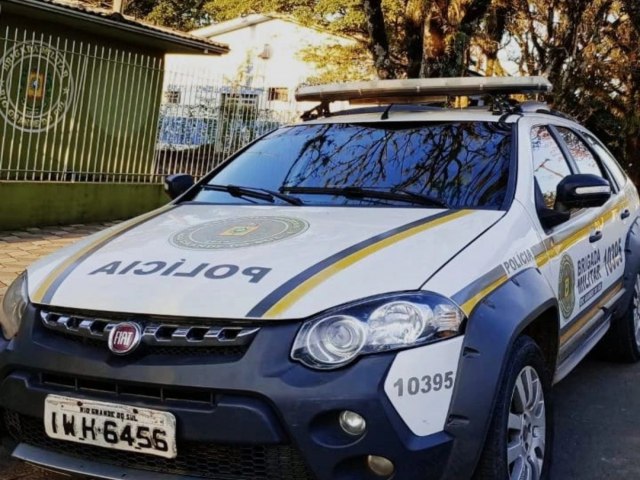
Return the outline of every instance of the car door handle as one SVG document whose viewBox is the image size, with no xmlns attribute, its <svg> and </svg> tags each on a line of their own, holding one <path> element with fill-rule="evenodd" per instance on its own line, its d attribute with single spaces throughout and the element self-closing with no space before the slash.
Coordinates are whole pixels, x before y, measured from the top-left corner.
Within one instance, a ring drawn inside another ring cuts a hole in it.
<svg viewBox="0 0 640 480">
<path fill-rule="evenodd" d="M 621 211 L 621 219 L 625 219 L 629 217 L 630 217 L 631 213 L 629 209 L 625 209 L 622 213 Z"/>
<path fill-rule="evenodd" d="M 603 237 L 602 231 L 598 230 L 599 231 L 595 231 L 589 238 L 590 243 L 594 243 L 600 241 Z"/>
</svg>

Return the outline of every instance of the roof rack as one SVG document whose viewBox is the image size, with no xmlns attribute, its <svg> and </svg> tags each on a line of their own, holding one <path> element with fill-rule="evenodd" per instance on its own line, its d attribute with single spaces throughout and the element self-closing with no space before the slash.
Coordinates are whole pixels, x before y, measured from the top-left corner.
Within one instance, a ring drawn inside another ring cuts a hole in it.
<svg viewBox="0 0 640 480">
<path fill-rule="evenodd" d="M 360 82 L 342 83 L 302 87 L 296 91 L 296 101 L 314 101 L 326 104 L 337 101 L 349 101 L 353 103 L 399 103 L 403 100 L 412 102 L 445 97 L 488 95 L 503 96 L 518 94 L 541 94 L 550 93 L 554 86 L 544 77 L 463 77 L 458 78 L 379 80 Z"/>
</svg>

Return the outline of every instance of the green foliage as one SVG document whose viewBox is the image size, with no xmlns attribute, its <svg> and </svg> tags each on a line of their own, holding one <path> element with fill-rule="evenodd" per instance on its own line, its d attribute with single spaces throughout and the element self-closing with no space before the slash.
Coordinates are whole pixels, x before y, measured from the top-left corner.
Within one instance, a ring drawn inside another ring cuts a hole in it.
<svg viewBox="0 0 640 480">
<path fill-rule="evenodd" d="M 335 44 L 321 49 L 311 48 L 306 49 L 301 53 L 301 57 L 304 61 L 315 64 L 318 74 L 308 79 L 306 83 L 310 85 L 340 82 L 355 81 L 373 78 L 376 76 L 368 54 L 361 46 L 348 46 Z"/>
<path fill-rule="evenodd" d="M 640 3 L 636 0 L 130 0 L 126 12 L 158 24 L 181 29 L 189 29 L 253 13 L 275 13 L 291 16 L 302 23 L 354 38 L 359 42 L 359 48 L 332 47 L 303 52 L 303 58 L 319 66 L 319 74 L 308 81 L 315 83 L 368 78 L 373 58 L 379 75 L 387 77 L 462 75 L 468 68 L 489 75 L 517 74 L 549 76 L 556 87 L 551 100 L 555 107 L 572 115 L 588 125 L 611 146 L 624 165 L 632 165 L 632 174 L 640 181 Z M 93 4 L 105 4 L 110 0 L 85 0 Z M 373 23 L 372 11 L 383 13 Z"/>
<path fill-rule="evenodd" d="M 221 22 L 252 13 L 275 13 L 291 16 L 301 23 L 325 28 L 335 33 L 346 34 L 362 34 L 364 19 L 359 0 L 129 0 L 126 13 L 159 25 L 181 29 L 197 28 L 205 23 Z M 106 0 L 84 0 L 90 3 L 100 3 Z"/>
<path fill-rule="evenodd" d="M 125 12 L 126 13 L 135 17 L 144 19 L 155 24 L 174 28 L 180 30 L 189 30 L 197 28 L 204 23 L 209 23 L 209 19 L 206 15 L 204 8 L 206 0 L 130 0 L 127 4 Z"/>
</svg>

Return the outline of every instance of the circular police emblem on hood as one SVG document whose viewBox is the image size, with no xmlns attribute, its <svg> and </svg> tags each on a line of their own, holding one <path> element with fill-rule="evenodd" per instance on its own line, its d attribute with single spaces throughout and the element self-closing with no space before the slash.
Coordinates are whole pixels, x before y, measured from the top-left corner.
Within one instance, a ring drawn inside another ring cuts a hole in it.
<svg viewBox="0 0 640 480">
<path fill-rule="evenodd" d="M 575 283 L 575 271 L 572 259 L 568 254 L 564 254 L 561 259 L 560 264 L 558 294 L 558 298 L 562 314 L 565 319 L 569 318 L 573 312 L 575 304 L 575 291 L 574 287 Z"/>
<path fill-rule="evenodd" d="M 174 234 L 170 239 L 171 244 L 177 247 L 194 250 L 230 249 L 261 245 L 286 239 L 300 234 L 307 230 L 310 225 L 305 221 L 297 218 L 287 217 L 277 217 L 242 217 L 225 220 L 208 222 L 191 227 Z"/>
</svg>

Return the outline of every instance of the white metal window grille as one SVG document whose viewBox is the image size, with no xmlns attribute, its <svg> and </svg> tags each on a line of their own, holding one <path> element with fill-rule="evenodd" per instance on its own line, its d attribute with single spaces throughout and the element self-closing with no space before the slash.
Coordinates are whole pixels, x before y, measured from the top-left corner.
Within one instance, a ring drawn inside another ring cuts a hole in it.
<svg viewBox="0 0 640 480">
<path fill-rule="evenodd" d="M 200 75 L 189 72 L 167 71 L 165 79 L 165 92 L 179 92 L 179 102 L 169 102 L 170 98 L 165 95 L 161 106 L 156 154 L 154 161 L 155 173 L 161 176 L 178 172 L 189 173 L 197 178 L 202 176 L 225 160 L 230 155 L 247 144 L 281 125 L 298 121 L 302 108 L 292 100 L 275 104 L 270 101 L 268 88 L 253 85 L 247 86 L 217 77 Z"/>
</svg>

